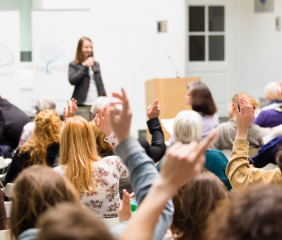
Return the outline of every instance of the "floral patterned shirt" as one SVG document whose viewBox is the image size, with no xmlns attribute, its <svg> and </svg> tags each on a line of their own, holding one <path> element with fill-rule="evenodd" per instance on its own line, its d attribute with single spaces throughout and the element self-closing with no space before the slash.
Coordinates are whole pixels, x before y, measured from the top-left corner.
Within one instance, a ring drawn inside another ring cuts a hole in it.
<svg viewBox="0 0 282 240">
<path fill-rule="evenodd" d="M 97 190 L 91 193 L 86 193 L 80 192 L 80 198 L 81 202 L 85 205 L 91 210 L 97 213 L 99 217 L 104 218 L 118 218 L 118 210 L 120 205 L 119 184 L 119 178 L 125 178 L 129 176 L 129 172 L 126 166 L 123 164 L 121 159 L 117 156 L 110 156 L 102 159 L 99 165 L 94 168 L 95 173 L 99 186 Z M 66 167 L 61 165 L 53 169 L 63 175 Z"/>
<path fill-rule="evenodd" d="M 17 148 L 19 148 L 26 142 L 30 139 L 30 137 L 34 130 L 35 124 L 35 122 L 30 122 L 26 124 L 23 128 L 20 138 L 19 143 Z"/>
</svg>

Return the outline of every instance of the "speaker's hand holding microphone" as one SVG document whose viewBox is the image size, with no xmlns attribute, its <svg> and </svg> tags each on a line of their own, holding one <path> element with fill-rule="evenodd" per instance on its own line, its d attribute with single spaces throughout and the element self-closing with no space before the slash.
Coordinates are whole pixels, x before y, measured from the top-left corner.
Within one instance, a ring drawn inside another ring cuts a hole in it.
<svg viewBox="0 0 282 240">
<path fill-rule="evenodd" d="M 88 57 L 85 62 L 85 66 L 87 66 L 89 68 L 91 76 L 92 74 L 93 76 L 93 71 L 92 67 L 94 64 L 94 59 L 92 55 L 90 55 L 92 54 L 88 55 Z"/>
<path fill-rule="evenodd" d="M 88 55 L 88 57 L 85 62 L 85 65 L 88 67 L 90 67 L 94 65 L 94 59 L 92 55 Z"/>
</svg>

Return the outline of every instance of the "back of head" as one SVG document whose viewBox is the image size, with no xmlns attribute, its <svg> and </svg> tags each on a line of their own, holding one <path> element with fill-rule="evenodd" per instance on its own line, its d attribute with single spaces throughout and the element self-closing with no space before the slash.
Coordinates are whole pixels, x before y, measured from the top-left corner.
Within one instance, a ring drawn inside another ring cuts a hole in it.
<svg viewBox="0 0 282 240">
<path fill-rule="evenodd" d="M 279 100 L 279 97 L 277 91 L 281 89 L 281 88 L 278 82 L 271 82 L 266 85 L 264 90 L 265 92 L 266 97 L 271 101 L 272 100 Z"/>
<path fill-rule="evenodd" d="M 235 95 L 234 95 L 231 100 L 232 104 L 237 104 L 239 109 L 240 109 L 239 107 L 240 103 L 240 99 L 241 97 L 245 97 L 253 107 L 254 109 L 254 110 L 258 107 L 259 103 L 249 95 L 244 93 L 239 93 Z"/>
<path fill-rule="evenodd" d="M 97 116 L 95 115 L 98 114 L 98 109 L 101 109 L 102 113 L 103 111 L 103 107 L 104 109 L 105 105 L 109 106 L 110 102 L 109 98 L 108 98 L 104 96 L 101 96 L 97 98 L 94 102 L 91 108 L 90 112 L 91 112 L 93 116 Z"/>
<path fill-rule="evenodd" d="M 65 175 L 74 185 L 80 192 L 93 192 L 98 186 L 94 178 L 92 171 L 92 161 L 98 161 L 98 157 L 96 147 L 96 143 L 93 130 L 92 129 L 87 121 L 81 117 L 76 116 L 72 118 L 69 118 L 64 127 L 61 134 L 60 155 L 60 163 L 66 167 Z"/>
<path fill-rule="evenodd" d="M 48 97 L 44 96 L 46 97 L 41 97 L 37 102 L 35 106 L 36 112 L 38 113 L 45 110 L 53 110 L 51 109 L 55 110 L 56 109 L 56 105 L 52 98 Z"/>
<path fill-rule="evenodd" d="M 178 190 L 178 194 L 174 197 L 173 201 L 175 209 L 172 226 L 171 227 L 173 233 L 178 235 L 178 239 L 188 239 L 199 240 L 203 239 L 203 233 L 206 228 L 206 221 L 211 212 L 215 209 L 217 201 L 226 198 L 226 189 L 224 185 L 217 176 L 207 170 L 203 170 L 201 174 L 199 174 L 190 182 L 186 184 Z"/>
<path fill-rule="evenodd" d="M 197 112 L 200 112 L 207 115 L 214 115 L 217 111 L 217 109 L 211 93 L 209 89 L 205 84 L 201 82 L 195 81 L 196 82 L 192 82 L 188 83 L 187 87 L 190 92 L 192 99 L 192 109 Z"/>
<path fill-rule="evenodd" d="M 104 153 L 111 152 L 113 151 L 113 147 L 111 145 L 104 141 L 104 140 L 106 137 L 106 135 L 96 126 L 94 121 L 92 121 L 91 120 L 90 125 L 94 133 L 95 139 L 96 137 L 96 142 L 98 154 L 102 154 Z"/>
<path fill-rule="evenodd" d="M 185 110 L 187 111 L 182 111 L 178 113 L 174 121 L 173 128 L 174 135 L 175 139 L 175 141 L 179 141 L 184 143 L 188 143 L 194 140 L 198 141 L 201 139 L 203 126 L 202 125 L 202 119 L 200 115 L 196 112 L 192 110 Z"/>
<path fill-rule="evenodd" d="M 46 160 L 47 148 L 52 144 L 59 144 L 60 140 L 59 135 L 62 127 L 62 123 L 55 110 L 45 110 L 36 115 L 35 122 L 35 127 L 30 139 L 21 147 L 19 153 L 26 152 L 30 152 L 30 164 L 45 164 Z"/>
<path fill-rule="evenodd" d="M 263 185 L 256 185 L 247 189 L 239 194 L 236 195 L 230 200 L 223 201 L 221 204 L 210 217 L 208 230 L 206 232 L 206 239 L 211 240 L 225 239 L 240 240 L 250 239 L 253 240 L 263 240 L 267 239 L 276 240 L 282 239 L 282 217 L 281 219 L 282 211 L 282 192 L 280 187 L 269 184 L 265 184 Z"/>
<path fill-rule="evenodd" d="M 69 202 L 80 205 L 79 196 L 76 190 L 66 178 L 48 167 L 40 165 L 35 165 L 24 170 L 19 174 L 14 183 L 15 185 L 12 192 L 12 207 L 10 221 L 11 235 L 16 237 L 21 233 L 27 229 L 34 228 L 38 217 L 50 207 L 62 202 Z"/>
<path fill-rule="evenodd" d="M 37 225 L 38 228 L 41 229 L 37 238 L 39 240 L 50 240 L 48 239 L 57 240 L 114 240 L 114 237 L 112 236 L 103 222 L 91 212 L 73 205 L 67 203 L 63 203 L 47 211 L 40 219 Z"/>
</svg>

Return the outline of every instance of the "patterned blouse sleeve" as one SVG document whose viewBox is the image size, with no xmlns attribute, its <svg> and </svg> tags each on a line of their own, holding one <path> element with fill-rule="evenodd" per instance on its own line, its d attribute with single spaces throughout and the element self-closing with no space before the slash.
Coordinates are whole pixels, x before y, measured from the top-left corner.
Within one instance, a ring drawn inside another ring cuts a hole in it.
<svg viewBox="0 0 282 240">
<path fill-rule="evenodd" d="M 104 139 L 104 141 L 111 145 L 111 146 L 116 147 L 119 143 L 119 142 L 114 133 L 113 131 L 111 134 Z"/>
<path fill-rule="evenodd" d="M 126 166 L 125 166 L 120 158 L 121 157 L 115 156 L 114 159 L 115 164 L 117 171 L 119 174 L 119 178 L 125 178 L 129 176 L 129 172 Z"/>
</svg>

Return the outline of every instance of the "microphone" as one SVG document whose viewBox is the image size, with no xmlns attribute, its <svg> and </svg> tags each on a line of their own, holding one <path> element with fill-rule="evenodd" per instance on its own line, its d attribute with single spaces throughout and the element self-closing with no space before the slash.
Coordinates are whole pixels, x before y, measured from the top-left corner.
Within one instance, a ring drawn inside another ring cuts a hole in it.
<svg viewBox="0 0 282 240">
<path fill-rule="evenodd" d="M 89 67 L 90 73 L 93 77 L 94 74 L 92 66 Z M 93 54 L 90 54 L 89 53 L 88 58 L 93 56 L 91 55 Z"/>
<path fill-rule="evenodd" d="M 177 70 L 169 54 L 168 57 L 174 70 L 176 74 L 176 77 L 179 78 L 180 78 Z"/>
</svg>

